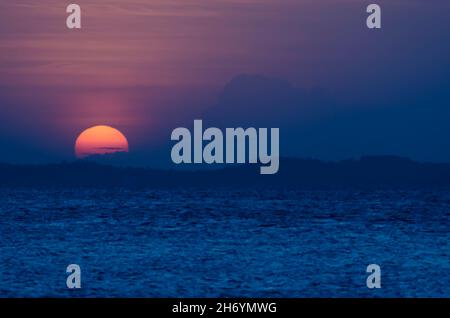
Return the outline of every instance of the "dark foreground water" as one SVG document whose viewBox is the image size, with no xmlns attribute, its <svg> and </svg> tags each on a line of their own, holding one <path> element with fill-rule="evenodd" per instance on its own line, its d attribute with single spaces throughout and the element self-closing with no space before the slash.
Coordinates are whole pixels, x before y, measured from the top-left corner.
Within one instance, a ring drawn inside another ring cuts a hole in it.
<svg viewBox="0 0 450 318">
<path fill-rule="evenodd" d="M 324 191 L 160 190 L 4 190 L 0 191 L 0 297 L 32 296 L 85 297 L 94 296 L 119 297 L 172 297 L 240 296 L 259 297 L 332 297 L 353 296 L 450 297 L 450 196 L 448 191 Z M 366 266 L 372 263 L 380 264 L 382 273 L 382 289 L 370 291 L 366 286 Z M 66 266 L 72 263 L 80 264 L 82 273 L 82 290 L 66 289 Z"/>
</svg>

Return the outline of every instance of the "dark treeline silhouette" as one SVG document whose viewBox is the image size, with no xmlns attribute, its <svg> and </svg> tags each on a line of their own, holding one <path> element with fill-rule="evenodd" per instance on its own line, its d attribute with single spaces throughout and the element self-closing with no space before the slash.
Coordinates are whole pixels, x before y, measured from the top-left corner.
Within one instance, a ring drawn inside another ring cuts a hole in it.
<svg viewBox="0 0 450 318">
<path fill-rule="evenodd" d="M 79 161 L 68 163 L 41 165 L 22 165 L 0 164 L 0 185 L 5 187 L 26 186 L 75 187 L 99 186 L 112 187 L 116 186 L 133 187 L 171 187 L 204 186 L 208 187 L 219 186 L 244 187 L 294 187 L 303 188 L 326 187 L 444 187 L 450 186 L 450 164 L 426 163 L 419 163 L 406 158 L 390 156 L 363 157 L 358 160 L 348 160 L 336 162 L 327 162 L 309 159 L 281 159 L 279 173 L 274 175 L 259 175 L 259 165 L 230 166 L 222 169 L 189 171 L 175 170 L 160 170 L 140 168 L 111 166 L 88 161 Z"/>
</svg>

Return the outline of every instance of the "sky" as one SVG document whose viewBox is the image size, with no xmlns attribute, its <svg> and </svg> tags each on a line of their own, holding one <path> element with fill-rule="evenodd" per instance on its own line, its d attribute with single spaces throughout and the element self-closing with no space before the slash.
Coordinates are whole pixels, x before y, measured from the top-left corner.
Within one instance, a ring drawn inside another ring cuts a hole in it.
<svg viewBox="0 0 450 318">
<path fill-rule="evenodd" d="M 161 165 L 170 160 L 170 131 L 179 126 L 192 126 L 193 119 L 204 119 L 205 125 L 229 127 L 244 126 L 280 127 L 281 156 L 311 157 L 326 160 L 340 160 L 363 155 L 384 154 L 400 155 L 423 161 L 450 161 L 450 22 L 448 1 L 403 0 L 377 1 L 382 9 L 382 30 L 369 30 L 366 26 L 366 6 L 375 1 L 342 0 L 73 0 L 82 8 L 82 30 L 68 30 L 65 23 L 67 2 L 59 0 L 0 0 L 0 162 L 39 163 L 74 160 L 74 142 L 83 130 L 95 125 L 110 125 L 120 130 L 129 139 L 130 163 L 142 165 Z"/>
</svg>

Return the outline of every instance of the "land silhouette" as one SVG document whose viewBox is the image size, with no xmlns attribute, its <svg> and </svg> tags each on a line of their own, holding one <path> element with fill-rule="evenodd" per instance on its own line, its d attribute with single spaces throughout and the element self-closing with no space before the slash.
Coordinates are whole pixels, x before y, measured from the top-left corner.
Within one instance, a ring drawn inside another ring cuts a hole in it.
<svg viewBox="0 0 450 318">
<path fill-rule="evenodd" d="M 234 165 L 216 169 L 188 170 L 163 170 L 110 165 L 90 160 L 81 160 L 56 164 L 30 165 L 0 164 L 0 186 L 7 187 L 37 186 L 54 187 L 203 187 L 268 187 L 313 188 L 331 187 L 335 188 L 360 187 L 450 187 L 450 163 L 423 163 L 400 157 L 392 156 L 366 156 L 356 160 L 349 160 L 330 162 L 311 159 L 281 158 L 280 163 L 280 171 L 274 175 L 259 175 L 259 165 Z"/>
</svg>

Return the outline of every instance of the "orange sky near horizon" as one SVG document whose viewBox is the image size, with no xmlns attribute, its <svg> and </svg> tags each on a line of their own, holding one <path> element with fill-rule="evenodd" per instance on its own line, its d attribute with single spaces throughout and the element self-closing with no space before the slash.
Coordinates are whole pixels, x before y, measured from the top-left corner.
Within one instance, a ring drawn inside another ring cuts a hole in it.
<svg viewBox="0 0 450 318">
<path fill-rule="evenodd" d="M 313 157 L 341 157 L 365 151 L 366 143 L 352 145 L 353 136 L 332 142 L 320 135 L 340 126 L 324 125 L 309 116 L 312 112 L 324 122 L 333 118 L 344 120 L 349 112 L 356 114 L 373 109 L 401 105 L 405 96 L 441 87 L 448 82 L 449 31 L 446 13 L 450 7 L 450 1 L 439 0 L 439 5 L 431 6 L 420 0 L 378 0 L 383 9 L 383 29 L 378 32 L 366 28 L 366 6 L 371 1 L 353 0 L 83 0 L 72 1 L 81 6 L 82 30 L 69 30 L 66 26 L 66 7 L 70 2 L 58 0 L 0 0 L 0 148 L 4 160 L 12 162 L 72 158 L 74 141 L 82 129 L 102 124 L 109 125 L 122 131 L 131 142 L 137 162 L 153 161 L 155 149 L 161 149 L 161 159 L 171 130 L 213 113 L 224 120 L 240 120 L 239 125 L 254 124 L 258 119 L 270 121 L 280 116 L 286 129 L 317 125 L 315 144 L 323 143 L 323 151 L 314 146 L 304 152 Z M 261 105 L 279 99 L 277 78 L 292 86 L 284 100 L 291 112 L 280 112 L 284 105 L 277 106 L 274 113 L 267 107 L 261 111 Z M 268 89 L 260 88 L 258 80 L 231 85 L 244 74 L 268 78 Z M 374 138 L 374 148 L 383 153 L 385 143 L 380 136 L 368 132 L 366 138 Z M 293 152 L 310 147 L 300 139 L 288 143 Z M 334 144 L 345 143 L 334 151 Z M 224 94 L 231 98 L 221 103 Z"/>
</svg>

